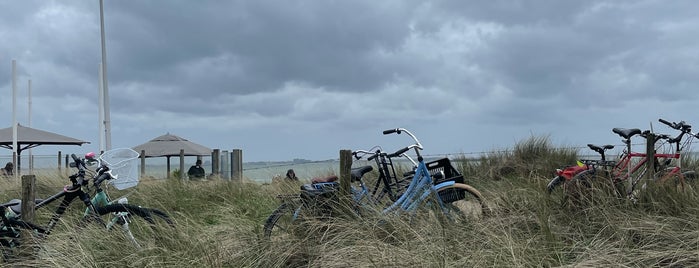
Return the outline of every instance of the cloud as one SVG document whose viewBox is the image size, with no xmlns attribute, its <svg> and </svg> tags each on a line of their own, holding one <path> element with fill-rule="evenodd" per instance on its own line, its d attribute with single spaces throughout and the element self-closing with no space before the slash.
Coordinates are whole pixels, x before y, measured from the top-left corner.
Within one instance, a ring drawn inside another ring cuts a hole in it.
<svg viewBox="0 0 699 268">
<path fill-rule="evenodd" d="M 577 129 L 585 124 L 569 118 L 588 118 L 614 126 L 630 120 L 645 125 L 653 113 L 636 113 L 633 119 L 612 119 L 607 114 L 658 106 L 659 113 L 678 118 L 683 114 L 670 111 L 699 97 L 693 86 L 698 83 L 699 19 L 693 14 L 697 4 L 692 1 L 554 1 L 358 1 L 329 1 L 231 1 L 105 2 L 108 73 L 113 129 L 126 134 L 115 136 L 115 143 L 129 144 L 169 132 L 231 147 L 230 133 L 239 134 L 234 141 L 254 147 L 261 159 L 265 152 L 284 146 L 297 146 L 282 154 L 291 158 L 302 150 L 324 155 L 322 146 L 357 145 L 385 127 L 414 126 L 442 150 L 490 146 L 536 132 L 575 136 L 577 132 L 562 129 Z M 88 129 L 86 138 L 96 142 L 97 68 L 101 58 L 98 3 L 26 1 L 0 3 L 0 38 L 7 41 L 0 44 L 0 91 L 10 92 L 10 59 L 18 59 L 19 85 L 23 90 L 29 78 L 34 82 L 36 124 L 50 127 L 77 126 Z M 445 138 L 445 133 L 466 134 L 474 139 Z M 76 113 L 77 106 L 86 112 L 68 121 L 65 116 Z M 2 107 L 10 107 L 9 98 L 1 98 Z M 0 122 L 8 125 L 6 116 Z"/>
</svg>

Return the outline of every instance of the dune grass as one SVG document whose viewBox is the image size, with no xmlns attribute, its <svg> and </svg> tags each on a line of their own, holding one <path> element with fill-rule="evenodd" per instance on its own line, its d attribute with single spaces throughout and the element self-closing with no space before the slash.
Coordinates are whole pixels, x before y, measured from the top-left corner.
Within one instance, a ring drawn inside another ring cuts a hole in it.
<svg viewBox="0 0 699 268">
<path fill-rule="evenodd" d="M 592 191 L 573 203 L 568 202 L 559 190 L 548 196 L 544 188 L 554 169 L 575 162 L 577 151 L 557 149 L 545 138 L 534 137 L 517 144 L 514 149 L 485 156 L 478 161 L 458 159 L 453 162 L 465 175 L 467 183 L 476 186 L 484 196 L 491 211 L 488 216 L 456 225 L 441 224 L 437 221 L 373 215 L 362 217 L 340 217 L 330 220 L 305 221 L 299 231 L 283 239 L 272 242 L 262 239 L 262 227 L 266 218 L 280 204 L 275 195 L 298 193 L 298 183 L 259 184 L 248 182 L 204 181 L 185 182 L 144 178 L 135 190 L 109 193 L 114 197 L 128 193 L 129 203 L 159 208 L 169 213 L 176 222 L 176 228 L 160 226 L 153 232 L 144 231 L 141 249 L 136 248 L 118 232 L 108 232 L 99 228 L 76 229 L 74 222 L 84 208 L 77 202 L 49 237 L 43 239 L 30 258 L 13 264 L 43 267 L 336 267 L 650 267 L 699 267 L 699 195 L 696 184 L 682 192 L 660 187 L 647 190 L 636 204 L 602 191 Z M 38 196 L 46 196 L 55 192 L 65 181 L 59 177 L 46 174 L 38 176 Z M 19 182 L 1 182 L 0 198 L 7 200 L 19 197 Z"/>
</svg>

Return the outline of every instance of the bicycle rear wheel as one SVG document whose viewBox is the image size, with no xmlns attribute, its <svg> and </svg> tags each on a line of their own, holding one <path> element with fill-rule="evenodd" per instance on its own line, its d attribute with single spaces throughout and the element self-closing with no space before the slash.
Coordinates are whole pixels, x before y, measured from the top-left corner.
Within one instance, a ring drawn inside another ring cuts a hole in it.
<svg viewBox="0 0 699 268">
<path fill-rule="evenodd" d="M 487 205 L 486 205 L 481 193 L 476 189 L 468 184 L 458 183 L 454 183 L 454 184 L 439 188 L 437 192 L 442 199 L 448 213 L 457 219 L 477 219 L 487 215 L 488 211 Z"/>
<path fill-rule="evenodd" d="M 2 263 L 11 263 L 19 256 L 23 249 L 20 246 L 21 236 L 26 235 L 38 234 L 40 238 L 45 236 L 46 232 L 42 227 L 30 222 L 27 222 L 20 219 L 9 219 L 3 223 L 0 223 L 0 247 L 2 255 Z M 39 239 L 34 243 L 41 243 Z"/>
</svg>

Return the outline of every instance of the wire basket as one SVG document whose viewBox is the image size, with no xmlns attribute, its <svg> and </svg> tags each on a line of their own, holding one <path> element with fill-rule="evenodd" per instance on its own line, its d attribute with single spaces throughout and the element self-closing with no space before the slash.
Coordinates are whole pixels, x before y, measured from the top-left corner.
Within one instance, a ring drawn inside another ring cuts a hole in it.
<svg viewBox="0 0 699 268">
<path fill-rule="evenodd" d="M 434 181 L 434 185 L 448 181 L 453 181 L 457 183 L 464 183 L 464 178 L 451 164 L 450 160 L 447 158 L 440 159 L 425 163 L 430 174 L 433 177 L 442 172 L 444 173 L 444 177 L 440 179 Z M 458 188 L 452 188 L 439 192 L 439 195 L 443 202 L 448 203 L 454 202 L 465 198 L 465 190 Z"/>
<path fill-rule="evenodd" d="M 137 185 L 139 181 L 139 162 L 138 164 L 139 153 L 129 148 L 117 148 L 105 152 L 99 157 L 102 164 L 107 165 L 110 169 L 114 179 L 109 182 L 118 190 L 123 190 Z"/>
</svg>

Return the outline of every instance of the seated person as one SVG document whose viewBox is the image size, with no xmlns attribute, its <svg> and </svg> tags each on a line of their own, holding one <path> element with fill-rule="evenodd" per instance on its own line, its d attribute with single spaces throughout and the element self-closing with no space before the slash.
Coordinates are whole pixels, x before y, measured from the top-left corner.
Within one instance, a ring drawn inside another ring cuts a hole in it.
<svg viewBox="0 0 699 268">
<path fill-rule="evenodd" d="M 297 181 L 299 180 L 295 173 L 296 172 L 292 169 L 289 169 L 286 174 L 286 175 L 285 179 L 288 180 L 293 181 Z"/>
</svg>

